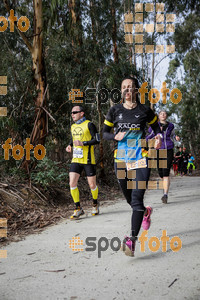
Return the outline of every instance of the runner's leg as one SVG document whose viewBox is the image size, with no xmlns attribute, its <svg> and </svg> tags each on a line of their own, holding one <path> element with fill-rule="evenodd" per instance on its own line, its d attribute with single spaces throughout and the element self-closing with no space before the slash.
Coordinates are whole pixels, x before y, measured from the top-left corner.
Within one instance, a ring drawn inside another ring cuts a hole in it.
<svg viewBox="0 0 200 300">
<path fill-rule="evenodd" d="M 87 178 L 89 186 L 90 186 L 91 192 L 93 199 L 93 205 L 92 212 L 91 210 L 92 215 L 98 215 L 99 213 L 99 202 L 97 201 L 98 197 L 98 187 L 96 183 L 96 165 L 88 164 L 89 165 L 85 165 L 84 168 Z"/>
<path fill-rule="evenodd" d="M 167 195 L 168 195 L 169 188 L 170 184 L 170 177 L 168 176 L 164 176 L 163 179 L 163 184 L 164 194 Z"/>
<path fill-rule="evenodd" d="M 144 213 L 146 209 L 143 202 L 144 196 L 148 182 L 150 175 L 150 168 L 140 168 L 134 171 L 136 171 L 136 177 L 134 181 L 135 188 L 134 189 L 134 185 L 131 191 L 131 206 L 133 210 L 131 221 L 131 236 L 136 239 L 140 230 L 143 219 Z"/>
<path fill-rule="evenodd" d="M 170 185 L 170 170 L 172 165 L 173 157 L 173 149 L 168 149 L 167 152 L 167 167 L 162 169 L 163 171 L 162 170 L 163 180 L 163 186 L 164 194 L 161 199 L 163 202 L 164 203 L 166 204 L 168 199 L 168 193 Z"/>
<path fill-rule="evenodd" d="M 131 205 L 131 192 L 133 192 L 129 189 L 127 189 L 127 183 L 126 168 L 125 163 L 121 163 L 115 162 L 114 165 L 115 173 L 117 177 L 120 188 L 123 193 L 123 194 L 129 205 Z"/>
<path fill-rule="evenodd" d="M 77 163 L 72 163 L 70 167 L 69 176 L 70 192 L 76 207 L 76 209 L 80 208 L 79 190 L 77 186 L 78 181 L 82 170 L 81 165 Z"/>
<path fill-rule="evenodd" d="M 135 244 L 138 234 L 140 230 L 143 219 L 144 213 L 146 210 L 143 203 L 143 199 L 147 184 L 149 179 L 150 173 L 150 169 L 146 168 L 143 168 L 135 170 L 127 171 L 125 165 L 123 168 L 121 163 L 119 164 L 115 163 L 115 171 L 122 191 L 127 201 L 132 208 L 131 227 L 131 236 L 130 238 L 126 236 L 125 237 L 122 244 L 121 249 L 125 254 L 130 256 L 134 256 Z M 148 218 L 149 226 L 150 224 L 150 217 L 151 209 L 150 207 L 146 209 L 149 215 L 144 218 Z"/>
<path fill-rule="evenodd" d="M 70 192 L 74 202 L 76 206 L 76 208 L 80 208 L 80 207 L 79 190 L 77 186 L 78 181 L 80 176 L 80 174 L 72 172 L 69 173 L 70 181 Z"/>
<path fill-rule="evenodd" d="M 98 201 L 97 203 L 98 193 L 98 187 L 96 183 L 96 165 L 90 164 L 86 164 L 85 166 L 84 164 L 84 169 L 86 174 L 88 183 L 90 187 L 92 196 L 93 198 L 93 205 L 97 205 Z"/>
<path fill-rule="evenodd" d="M 122 191 L 127 201 L 132 208 L 133 211 L 131 221 L 131 237 L 136 238 L 139 232 L 142 222 L 144 213 L 146 209 L 143 203 L 144 193 L 145 193 L 150 174 L 150 169 L 148 168 L 142 168 L 135 170 L 133 170 L 135 175 L 131 179 L 125 167 L 121 168 L 117 167 L 117 163 L 115 163 L 115 171 L 118 177 L 118 180 Z M 120 173 L 119 171 L 124 171 Z"/>
<path fill-rule="evenodd" d="M 93 204 L 97 205 L 98 193 L 98 186 L 96 184 L 96 175 L 95 176 L 91 176 L 89 178 L 89 176 L 87 177 L 88 183 L 90 187 L 93 199 Z"/>
</svg>

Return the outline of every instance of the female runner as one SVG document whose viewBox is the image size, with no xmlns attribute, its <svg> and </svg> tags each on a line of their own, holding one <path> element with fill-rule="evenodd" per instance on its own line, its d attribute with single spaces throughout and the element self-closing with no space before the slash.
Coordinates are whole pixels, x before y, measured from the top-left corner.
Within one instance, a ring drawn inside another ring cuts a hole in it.
<svg viewBox="0 0 200 300">
<path fill-rule="evenodd" d="M 160 128 L 157 122 L 158 118 L 150 108 L 140 103 L 138 97 L 138 91 L 139 85 L 137 79 L 132 77 L 127 77 L 122 80 L 121 89 L 123 103 L 112 106 L 106 116 L 104 124 L 103 133 L 104 139 L 116 141 L 116 146 L 114 154 L 115 160 L 114 167 L 122 191 L 127 201 L 132 208 L 131 229 L 131 236 L 129 237 L 125 236 L 123 241 L 122 248 L 126 255 L 134 256 L 135 244 L 142 223 L 143 229 L 148 230 L 150 226 L 150 216 L 152 212 L 152 207 L 145 207 L 143 201 L 144 195 L 150 174 L 150 168 L 148 168 L 148 158 L 146 156 L 147 152 L 144 148 L 146 147 L 145 132 L 146 122 L 150 125 L 156 134 L 154 148 L 159 149 L 161 145 L 161 133 Z M 114 128 L 114 133 L 111 133 L 112 128 Z"/>
</svg>

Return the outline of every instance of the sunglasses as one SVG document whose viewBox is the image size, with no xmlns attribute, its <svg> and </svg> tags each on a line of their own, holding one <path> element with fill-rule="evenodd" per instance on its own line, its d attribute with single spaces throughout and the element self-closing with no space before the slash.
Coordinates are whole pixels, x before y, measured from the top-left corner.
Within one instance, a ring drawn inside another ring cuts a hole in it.
<svg viewBox="0 0 200 300">
<path fill-rule="evenodd" d="M 83 111 L 75 111 L 71 112 L 71 114 L 76 114 L 81 112 Z"/>
</svg>

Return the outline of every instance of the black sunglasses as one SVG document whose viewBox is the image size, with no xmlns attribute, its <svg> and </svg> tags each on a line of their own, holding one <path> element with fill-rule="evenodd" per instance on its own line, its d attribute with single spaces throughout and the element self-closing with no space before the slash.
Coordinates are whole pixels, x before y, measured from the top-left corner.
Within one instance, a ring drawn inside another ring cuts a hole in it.
<svg viewBox="0 0 200 300">
<path fill-rule="evenodd" d="M 83 111 L 75 111 L 71 112 L 71 114 L 76 114 L 81 112 Z"/>
</svg>

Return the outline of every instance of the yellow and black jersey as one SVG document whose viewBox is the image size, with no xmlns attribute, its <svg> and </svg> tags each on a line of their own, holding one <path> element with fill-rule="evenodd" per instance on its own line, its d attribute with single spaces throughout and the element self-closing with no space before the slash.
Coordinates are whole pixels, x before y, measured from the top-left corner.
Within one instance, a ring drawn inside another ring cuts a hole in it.
<svg viewBox="0 0 200 300">
<path fill-rule="evenodd" d="M 91 121 L 87 120 L 86 120 L 80 124 L 76 124 L 76 123 L 71 126 L 71 139 L 69 144 L 74 147 L 73 148 L 73 154 L 72 163 L 89 164 L 95 164 L 94 147 L 94 145 L 99 143 L 99 142 L 96 137 L 97 133 L 97 130 L 95 126 Z M 83 146 L 73 146 L 73 142 L 76 140 L 80 140 L 83 144 Z"/>
<path fill-rule="evenodd" d="M 161 133 L 160 128 L 158 124 L 158 117 L 150 108 L 145 105 L 138 103 L 136 107 L 132 109 L 128 109 L 124 108 L 123 104 L 118 104 L 110 108 L 106 116 L 104 123 L 103 135 L 104 139 L 110 140 L 114 140 L 115 135 L 119 132 L 127 132 L 122 140 L 117 142 L 115 149 L 115 159 L 122 160 L 128 162 L 141 159 L 145 155 L 142 155 L 142 147 L 141 142 L 145 137 L 145 131 L 147 122 L 151 126 L 155 133 Z M 114 127 L 114 132 L 112 135 L 111 130 Z"/>
</svg>

